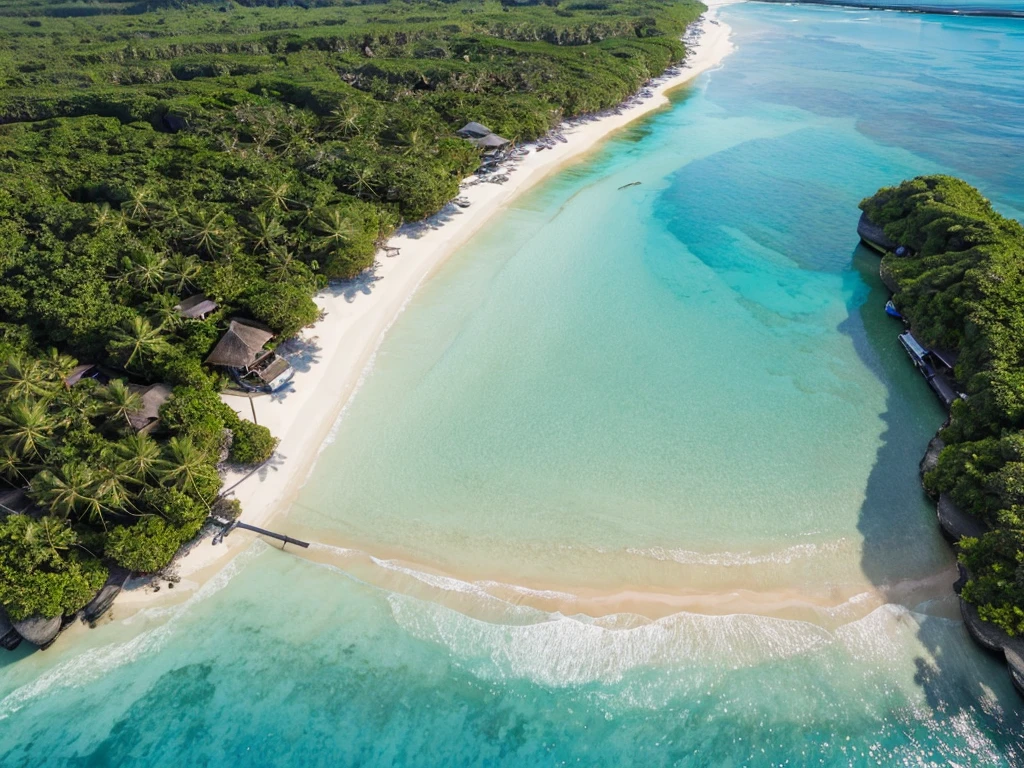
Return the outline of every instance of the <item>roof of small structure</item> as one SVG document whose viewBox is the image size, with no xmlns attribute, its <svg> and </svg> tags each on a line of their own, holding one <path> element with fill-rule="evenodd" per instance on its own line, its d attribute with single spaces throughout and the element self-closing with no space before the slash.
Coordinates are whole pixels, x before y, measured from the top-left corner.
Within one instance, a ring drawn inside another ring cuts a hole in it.
<svg viewBox="0 0 1024 768">
<path fill-rule="evenodd" d="M 287 360 L 283 358 L 275 356 L 275 359 L 258 373 L 259 378 L 266 383 L 269 384 L 289 370 L 291 366 Z"/>
<path fill-rule="evenodd" d="M 928 354 L 928 350 L 924 348 L 912 333 L 908 331 L 902 333 L 899 338 L 919 357 L 923 358 Z"/>
<path fill-rule="evenodd" d="M 274 337 L 273 331 L 255 321 L 232 319 L 228 329 L 206 360 L 207 364 L 218 365 L 233 368 L 245 368 L 251 365 L 262 356 L 264 345 Z"/>
<path fill-rule="evenodd" d="M 511 143 L 509 140 L 492 133 L 482 137 L 470 140 L 479 148 L 484 148 L 488 149 L 493 148 L 500 148 L 506 146 Z"/>
<path fill-rule="evenodd" d="M 0 487 L 0 518 L 10 514 L 36 514 L 40 511 L 28 496 L 23 489 Z"/>
<path fill-rule="evenodd" d="M 942 349 L 938 348 L 932 348 L 931 351 L 934 357 L 938 358 L 942 363 L 952 369 L 956 366 L 959 356 L 959 352 L 955 350 Z"/>
<path fill-rule="evenodd" d="M 41 617 L 32 617 L 22 620 L 13 622 L 15 629 L 24 639 L 38 646 L 42 646 L 51 642 L 59 633 L 61 626 L 61 616 L 51 618 Z"/>
<path fill-rule="evenodd" d="M 138 393 L 142 401 L 142 408 L 128 415 L 129 424 L 137 431 L 142 430 L 159 419 L 159 409 L 170 397 L 172 393 L 172 387 L 167 384 L 159 383 L 144 387 L 129 384 L 129 388 Z"/>
<path fill-rule="evenodd" d="M 188 319 L 194 319 L 202 317 L 217 309 L 218 304 L 204 294 L 200 293 L 186 299 L 174 307 L 179 315 Z"/>
<path fill-rule="evenodd" d="M 465 126 L 456 132 L 457 135 L 466 138 L 480 138 L 488 135 L 492 133 L 490 129 L 483 125 L 477 122 L 468 122 Z"/>
<path fill-rule="evenodd" d="M 66 386 L 71 387 L 78 383 L 83 378 L 94 369 L 97 367 L 96 364 L 84 363 L 76 366 L 64 380 Z"/>
</svg>

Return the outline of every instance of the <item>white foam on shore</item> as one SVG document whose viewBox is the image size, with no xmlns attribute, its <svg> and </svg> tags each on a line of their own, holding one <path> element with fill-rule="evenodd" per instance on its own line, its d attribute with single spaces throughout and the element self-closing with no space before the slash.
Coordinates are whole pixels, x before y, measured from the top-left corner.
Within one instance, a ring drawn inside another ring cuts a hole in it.
<svg viewBox="0 0 1024 768">
<path fill-rule="evenodd" d="M 245 552 L 234 559 L 180 605 L 147 608 L 124 621 L 126 625 L 148 621 L 160 621 L 159 626 L 140 632 L 127 641 L 91 648 L 60 663 L 31 682 L 16 689 L 0 700 L 0 720 L 5 719 L 32 700 L 58 689 L 68 687 L 80 687 L 100 678 L 114 670 L 160 649 L 173 633 L 176 622 L 198 603 L 206 600 L 224 588 L 256 557 L 266 550 L 267 545 L 257 539 Z"/>
<path fill-rule="evenodd" d="M 821 555 L 828 556 L 840 551 L 847 540 L 840 539 L 836 541 L 818 544 L 812 543 L 797 544 L 775 552 L 757 553 L 748 551 L 742 552 L 703 552 L 690 550 L 655 547 L 626 549 L 631 554 L 651 558 L 661 561 L 671 561 L 686 565 L 702 565 L 732 567 L 767 564 L 789 564 L 801 559 L 811 558 Z"/>
<path fill-rule="evenodd" d="M 481 678 L 526 678 L 547 686 L 576 685 L 593 682 L 618 682 L 628 671 L 647 666 L 663 668 L 698 667 L 736 669 L 830 650 L 883 667 L 905 656 L 908 642 L 913 643 L 917 625 L 913 614 L 902 607 L 887 605 L 834 631 L 809 622 L 743 614 L 716 616 L 681 612 L 655 621 L 630 616 L 608 617 L 600 621 L 554 613 L 532 623 L 495 623 L 476 619 L 431 602 L 393 593 L 387 595 L 395 619 L 404 630 L 418 638 L 442 645 Z"/>
</svg>

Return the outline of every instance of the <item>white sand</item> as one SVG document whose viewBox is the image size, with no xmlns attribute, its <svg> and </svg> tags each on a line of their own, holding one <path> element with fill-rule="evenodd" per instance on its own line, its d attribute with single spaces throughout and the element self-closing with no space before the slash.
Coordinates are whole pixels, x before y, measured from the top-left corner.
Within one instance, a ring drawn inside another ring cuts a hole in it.
<svg viewBox="0 0 1024 768">
<path fill-rule="evenodd" d="M 224 484 L 243 505 L 243 522 L 266 526 L 275 515 L 287 509 L 312 468 L 321 447 L 345 405 L 355 393 L 384 335 L 420 285 L 455 251 L 515 197 L 571 161 L 580 159 L 616 130 L 669 103 L 666 93 L 713 67 L 732 51 L 729 27 L 716 19 L 716 4 L 704 15 L 703 34 L 691 50 L 686 69 L 651 89 L 655 95 L 620 112 L 562 130 L 568 141 L 538 153 L 534 147 L 505 184 L 482 183 L 466 188 L 463 193 L 472 206 L 464 210 L 451 205 L 434 218 L 400 230 L 387 244 L 401 249 L 398 257 L 380 255 L 372 272 L 350 284 L 330 288 L 315 298 L 326 317 L 281 350 L 297 366 L 294 379 L 283 392 L 270 397 L 244 398 L 224 395 L 224 399 L 244 418 L 255 419 L 281 439 L 277 452 L 268 464 L 253 474 L 229 473 Z M 176 564 L 182 582 L 170 593 L 179 595 L 197 586 L 250 541 L 248 533 L 233 532 L 225 545 L 211 546 L 208 540 L 202 542 Z M 154 592 L 135 590 L 118 599 L 121 605 L 150 599 Z"/>
</svg>

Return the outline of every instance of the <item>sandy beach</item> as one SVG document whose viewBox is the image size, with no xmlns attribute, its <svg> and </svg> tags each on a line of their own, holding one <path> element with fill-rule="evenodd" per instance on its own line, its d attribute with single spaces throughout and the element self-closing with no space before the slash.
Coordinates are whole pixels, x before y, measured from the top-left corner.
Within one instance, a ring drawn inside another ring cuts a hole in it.
<svg viewBox="0 0 1024 768">
<path fill-rule="evenodd" d="M 451 204 L 432 218 L 402 227 L 386 245 L 400 250 L 395 257 L 379 252 L 376 265 L 354 281 L 329 287 L 314 299 L 323 312 L 323 319 L 280 348 L 297 371 L 286 389 L 272 396 L 249 398 L 225 395 L 223 399 L 243 417 L 268 427 L 281 442 L 269 463 L 252 473 L 228 472 L 223 485 L 227 493 L 242 502 L 244 523 L 274 528 L 272 518 L 286 510 L 312 469 L 323 443 L 369 369 L 382 339 L 422 283 L 455 251 L 520 194 L 569 163 L 580 160 L 614 132 L 669 103 L 667 93 L 719 64 L 732 50 L 729 27 L 717 19 L 717 3 L 702 16 L 703 32 L 679 73 L 650 87 L 654 95 L 605 115 L 561 127 L 567 141 L 538 152 L 535 144 L 505 184 L 485 183 L 465 184 L 461 195 L 471 204 L 466 210 Z M 175 563 L 180 582 L 172 594 L 181 595 L 198 587 L 251 541 L 250 533 L 234 532 L 224 544 L 213 546 L 205 539 Z M 118 605 L 147 601 L 168 592 L 156 593 L 149 588 L 123 592 Z"/>
</svg>

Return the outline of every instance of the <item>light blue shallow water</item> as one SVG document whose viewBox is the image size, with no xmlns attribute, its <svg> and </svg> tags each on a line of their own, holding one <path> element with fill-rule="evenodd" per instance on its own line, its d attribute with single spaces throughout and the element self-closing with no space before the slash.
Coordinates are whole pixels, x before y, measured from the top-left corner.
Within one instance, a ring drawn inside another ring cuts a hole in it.
<svg viewBox="0 0 1024 768">
<path fill-rule="evenodd" d="M 913 473 L 942 412 L 896 346 L 873 256 L 855 247 L 856 202 L 881 185 L 940 169 L 968 177 L 1012 216 L 1024 209 L 1022 166 L 1024 28 L 1018 23 L 746 4 L 724 10 L 739 50 L 675 104 L 529 195 L 448 263 L 398 321 L 286 525 L 360 552 L 319 549 L 306 560 L 258 546 L 184 605 L 113 622 L 41 654 L 14 653 L 0 662 L 0 764 L 7 765 L 676 765 L 1019 764 L 1024 758 L 1024 710 L 999 664 L 975 650 L 952 614 L 945 573 L 952 561 Z"/>
</svg>

